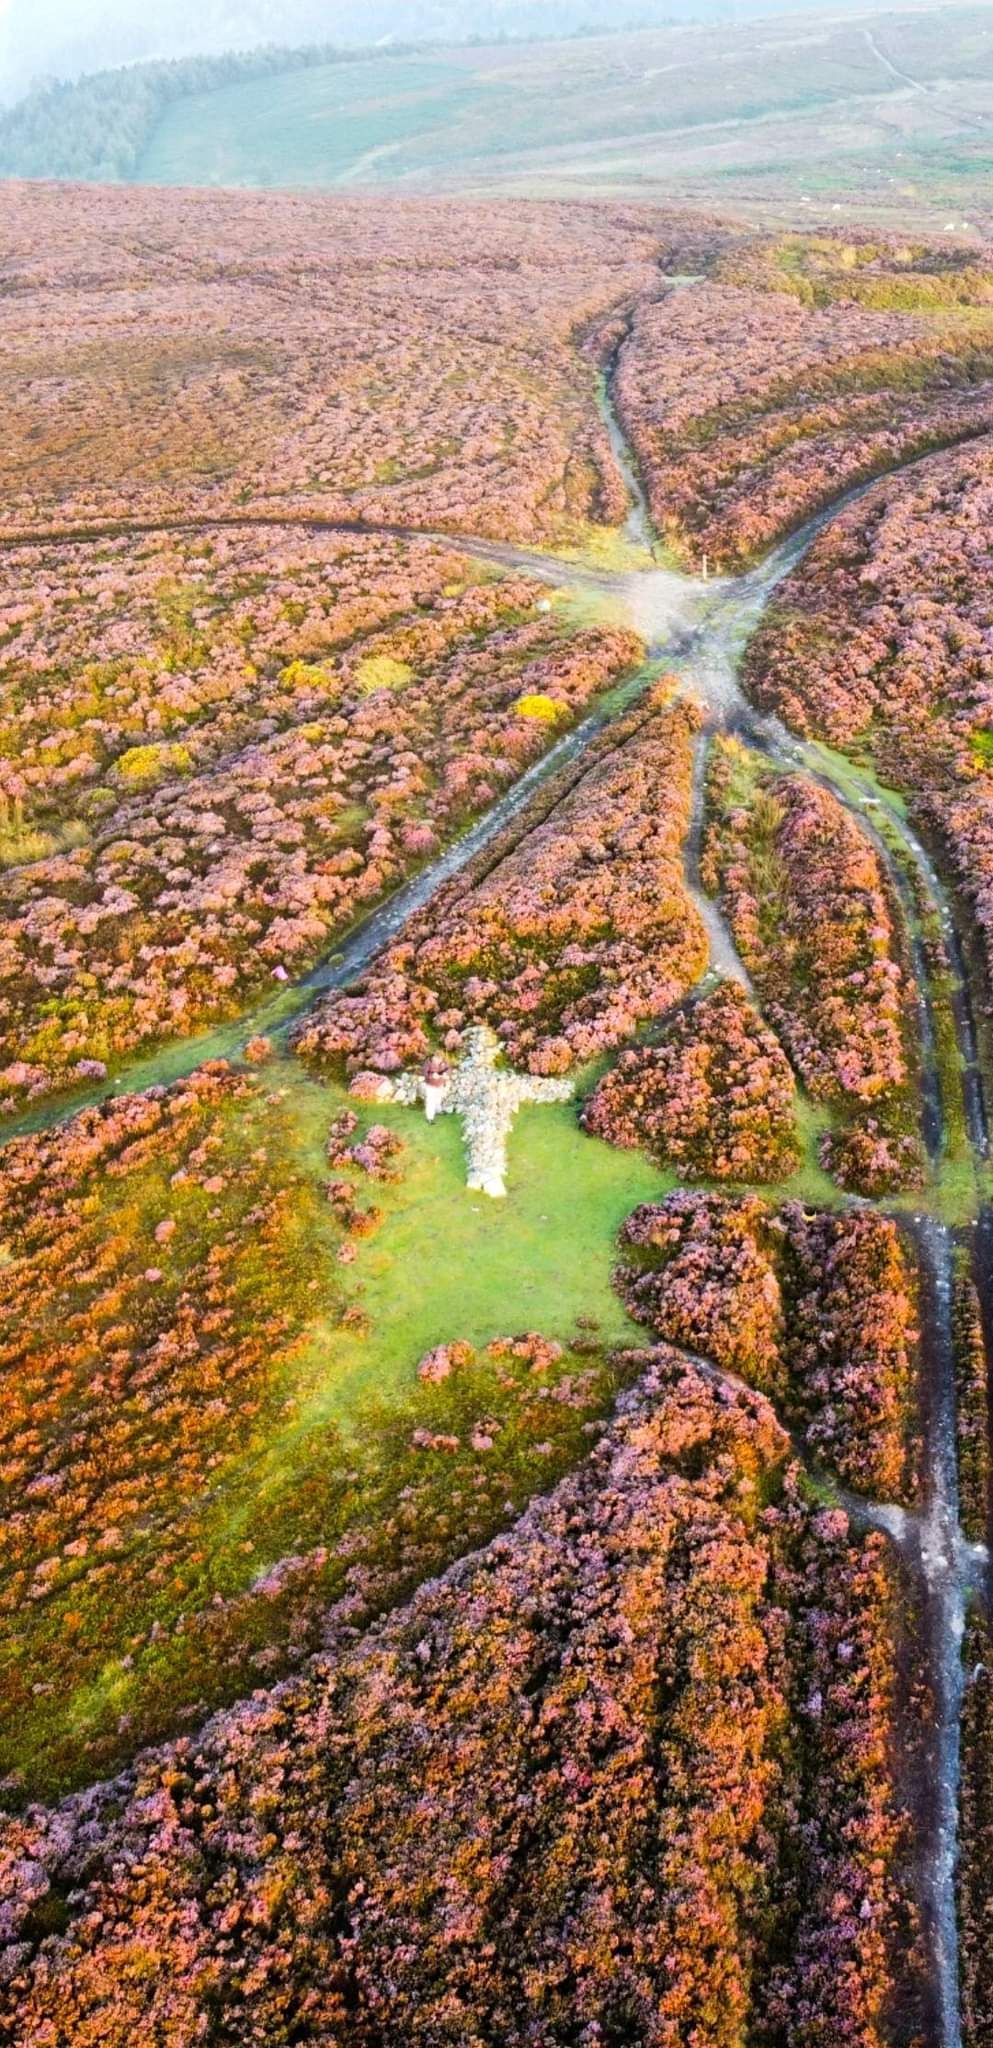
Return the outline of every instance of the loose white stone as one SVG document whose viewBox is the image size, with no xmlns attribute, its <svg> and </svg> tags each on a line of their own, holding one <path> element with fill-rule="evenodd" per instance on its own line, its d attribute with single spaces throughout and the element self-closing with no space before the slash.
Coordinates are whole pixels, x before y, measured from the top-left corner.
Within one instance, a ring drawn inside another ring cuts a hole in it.
<svg viewBox="0 0 993 2048">
<path fill-rule="evenodd" d="M 460 1062 L 445 1079 L 429 1078 L 419 1073 L 404 1073 L 388 1084 L 392 1100 L 411 1106 L 420 1101 L 430 1123 L 440 1114 L 454 1114 L 461 1119 L 466 1155 L 466 1187 L 496 1200 L 506 1197 L 507 1143 L 517 1110 L 526 1102 L 545 1103 L 568 1100 L 575 1092 L 571 1080 L 534 1078 L 497 1065 L 500 1046 L 488 1026 L 471 1027 L 464 1035 Z"/>
</svg>

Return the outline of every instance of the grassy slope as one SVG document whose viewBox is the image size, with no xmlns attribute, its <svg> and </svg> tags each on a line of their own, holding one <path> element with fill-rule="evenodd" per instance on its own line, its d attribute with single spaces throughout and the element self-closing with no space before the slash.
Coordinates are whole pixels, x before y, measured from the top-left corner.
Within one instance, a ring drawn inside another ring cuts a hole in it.
<svg viewBox="0 0 993 2048">
<path fill-rule="evenodd" d="M 925 197 L 938 208 L 988 205 L 982 114 L 993 109 L 993 41 L 978 9 L 942 10 L 941 17 L 880 16 L 870 39 L 858 22 L 828 19 L 730 24 L 719 32 L 688 28 L 485 50 L 452 49 L 428 56 L 381 58 L 247 83 L 175 104 L 153 135 L 138 168 L 141 182 L 326 186 L 395 185 L 582 191 L 698 192 L 705 185 L 750 204 L 832 200 L 859 210 L 905 210 Z M 923 82 L 915 91 L 899 75 L 905 67 Z"/>
<path fill-rule="evenodd" d="M 368 151 L 396 147 L 427 129 L 452 125 L 471 93 L 457 68 L 433 59 L 388 59 L 322 68 L 251 81 L 175 103 L 157 129 L 140 162 L 139 182 L 200 185 L 332 185 L 348 177 Z"/>
<path fill-rule="evenodd" d="M 249 82 L 179 102 L 167 112 L 140 161 L 141 182 L 322 185 L 442 177 L 459 170 L 487 179 L 547 152 L 551 169 L 561 154 L 593 146 L 601 150 L 719 119 L 755 120 L 774 110 L 801 111 L 879 81 L 857 43 L 841 55 L 827 54 L 815 74 L 800 78 L 781 55 L 763 62 L 747 44 L 738 53 L 732 81 L 708 42 L 679 43 L 648 34 L 516 51 L 447 52 L 443 58 L 384 58 Z"/>
<path fill-rule="evenodd" d="M 571 1104 L 522 1110 L 510 1139 L 507 1201 L 501 1203 L 465 1190 L 461 1129 L 449 1116 L 429 1126 L 420 1111 L 378 1106 L 372 1117 L 400 1132 L 406 1148 L 402 1183 L 371 1191 L 387 1218 L 379 1234 L 361 1244 L 348 1284 L 371 1318 L 373 1335 L 361 1343 L 335 1330 L 333 1376 L 320 1363 L 320 1334 L 314 1346 L 315 1396 L 324 1413 L 345 1424 L 356 1397 L 370 1389 L 400 1393 L 411 1384 L 418 1357 L 437 1343 L 457 1337 L 481 1344 L 501 1334 L 531 1328 L 558 1339 L 569 1336 L 578 1313 L 594 1317 L 609 1338 L 631 1341 L 635 1333 L 610 1285 L 614 1236 L 631 1208 L 670 1184 L 640 1155 L 620 1152 L 582 1134 Z M 298 1068 L 293 1106 L 308 1169 L 319 1173 L 330 1118 L 350 1101 L 342 1089 L 300 1080 Z"/>
<path fill-rule="evenodd" d="M 582 1133 L 575 1103 L 523 1110 L 511 1135 L 507 1201 L 466 1192 L 460 1127 L 448 1117 L 429 1127 L 421 1112 L 386 1106 L 364 1111 L 361 1123 L 387 1122 L 403 1137 L 402 1178 L 392 1186 L 345 1173 L 384 1216 L 376 1234 L 358 1240 L 354 1265 L 337 1262 L 342 1229 L 324 1198 L 328 1125 L 349 1100 L 341 1086 L 313 1079 L 290 1058 L 267 1065 L 247 1100 L 230 1114 L 224 1159 L 236 1162 L 261 1139 L 292 1194 L 288 1272 L 280 1283 L 303 1308 L 297 1336 L 277 1343 L 249 1393 L 255 1404 L 224 1424 L 203 1492 L 129 1532 L 128 1593 L 82 1568 L 55 1596 L 22 1610 L 13 1667 L 46 1671 L 71 1619 L 60 1683 L 0 1712 L 0 1767 L 23 1771 L 31 1788 L 60 1786 L 119 1761 L 118 1725 L 126 1747 L 169 1729 L 189 1701 L 213 1704 L 236 1691 L 246 1646 L 283 1640 L 287 1619 L 264 1599 L 217 1651 L 179 1616 L 209 1616 L 216 1595 L 235 1602 L 276 1562 L 355 1530 L 372 1559 L 393 1568 L 397 1511 L 417 1485 L 416 1520 L 430 1533 L 433 1517 L 444 1517 L 427 1569 L 487 1534 L 573 1461 L 581 1448 L 583 1415 L 554 1401 L 540 1378 L 529 1411 L 507 1394 L 482 1347 L 493 1338 L 533 1330 L 567 1345 L 562 1372 L 584 1372 L 583 1345 L 644 1345 L 646 1333 L 628 1318 L 610 1284 L 619 1225 L 639 1202 L 659 1198 L 677 1182 L 640 1154 L 615 1149 Z M 168 1150 L 136 1174 L 100 1184 L 105 1235 L 133 1249 L 139 1268 L 162 1213 L 185 1214 Z M 479 1496 L 472 1457 L 423 1459 L 409 1448 L 414 1425 L 459 1429 L 466 1445 L 474 1415 L 501 1417 L 490 1492 Z M 194 1189 L 192 1219 L 157 1256 L 174 1286 L 206 1228 L 220 1244 L 232 1221 L 235 1182 L 205 1224 L 203 1193 Z M 837 1194 L 815 1163 L 822 1117 L 800 1104 L 804 1165 L 787 1185 L 768 1194 L 831 1202 Z M 427 1389 L 417 1379 L 417 1362 L 435 1344 L 456 1339 L 473 1342 L 480 1356 L 449 1388 Z M 235 1317 L 263 1318 L 265 1280 L 253 1231 L 242 1232 L 236 1263 Z M 320 1578 L 322 1605 L 341 1592 L 344 1566 L 333 1555 Z M 603 1412 L 617 1386 L 616 1372 L 603 1360 L 592 1412 Z M 348 1304 L 368 1319 L 365 1333 L 341 1325 Z"/>
</svg>

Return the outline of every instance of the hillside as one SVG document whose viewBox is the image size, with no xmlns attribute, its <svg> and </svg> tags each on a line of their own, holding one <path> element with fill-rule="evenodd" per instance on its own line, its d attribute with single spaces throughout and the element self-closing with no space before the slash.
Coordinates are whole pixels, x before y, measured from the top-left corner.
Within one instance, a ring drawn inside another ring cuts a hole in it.
<svg viewBox="0 0 993 2048">
<path fill-rule="evenodd" d="M 702 0 L 473 0 L 470 8 L 458 0 L 302 0 L 178 0 L 166 10 L 137 11 L 127 0 L 75 0 L 71 10 L 60 0 L 6 0 L 0 11 L 0 100 L 26 90 L 34 78 L 66 80 L 106 67 L 247 49 L 267 43 L 292 44 L 335 42 L 350 46 L 397 40 L 453 42 L 621 29 L 688 19 L 704 21 L 767 11 L 767 0 Z M 810 10 L 810 0 L 780 0 L 779 12 Z"/>
<path fill-rule="evenodd" d="M 0 121 L 0 170 L 9 175 L 120 179 L 159 184 L 512 192 L 558 196 L 594 192 L 723 204 L 756 217 L 796 218 L 833 210 L 938 228 L 983 227 L 988 216 L 993 123 L 993 15 L 974 7 L 899 14 L 823 16 L 649 29 L 624 35 L 473 47 L 452 45 L 359 54 L 316 48 L 134 67 L 37 94 Z"/>
<path fill-rule="evenodd" d="M 150 137 L 134 172 L 139 181 L 540 192 L 563 196 L 597 191 L 680 198 L 796 216 L 830 207 L 926 220 L 935 227 L 989 209 L 991 150 L 986 124 L 993 119 L 993 17 L 983 8 L 847 19 L 839 16 L 660 29 L 629 36 L 486 50 L 445 50 L 429 57 L 394 58 L 243 85 L 173 104 Z"/>
</svg>

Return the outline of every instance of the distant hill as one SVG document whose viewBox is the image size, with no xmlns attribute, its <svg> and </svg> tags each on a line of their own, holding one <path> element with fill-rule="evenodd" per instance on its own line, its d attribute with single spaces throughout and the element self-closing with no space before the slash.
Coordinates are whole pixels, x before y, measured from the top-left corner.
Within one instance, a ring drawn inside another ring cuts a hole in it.
<svg viewBox="0 0 993 2048">
<path fill-rule="evenodd" d="M 146 149 L 168 109 L 234 87 L 377 55 L 385 68 L 356 75 L 345 99 L 382 100 L 382 132 L 375 141 L 395 139 L 394 96 L 420 92 L 427 74 L 420 68 L 398 73 L 397 55 L 441 45 L 472 47 L 603 32 L 764 12 L 770 0 L 472 0 L 372 0 L 360 7 L 348 0 L 205 0 L 195 9 L 184 4 L 150 15 L 144 26 L 134 19 L 135 0 L 119 0 L 120 19 L 104 5 L 95 26 L 86 27 L 86 0 L 73 28 L 66 28 L 61 0 L 0 0 L 0 104 L 4 79 L 27 70 L 33 48 L 48 75 L 0 114 L 0 175 L 115 181 L 141 176 Z M 221 139 L 214 170 L 152 167 L 149 176 L 219 182 L 226 164 L 233 183 L 325 182 L 319 160 L 295 167 L 279 137 L 266 143 L 265 164 L 241 163 L 227 140 L 227 128 L 239 126 L 239 104 L 212 104 L 192 115 L 193 124 L 219 122 Z M 290 86 L 286 111 L 310 112 L 308 95 Z M 348 153 L 347 137 L 334 145 L 334 178 Z M 249 127 L 255 120 L 258 94 L 242 103 Z M 418 127 L 418 110 L 408 104 L 403 130 Z M 419 120 L 433 126 L 435 110 L 429 100 Z M 299 47 L 287 46 L 287 29 L 300 29 Z M 806 0 L 783 0 L 784 7 L 803 8 Z M 324 83 L 317 88 L 317 113 L 325 96 Z M 452 109 L 442 102 L 440 116 L 446 122 Z M 106 63 L 115 51 L 127 61 Z M 279 119 L 280 94 L 272 101 Z"/>
<path fill-rule="evenodd" d="M 303 67 L 326 70 L 340 58 L 336 48 L 316 47 L 298 51 L 263 49 L 245 53 L 158 61 L 88 75 L 76 82 L 56 82 L 31 93 L 0 117 L 0 175 L 105 182 L 129 181 L 135 176 L 147 145 L 168 109 L 179 101 L 197 101 L 226 87 L 287 77 Z"/>
<path fill-rule="evenodd" d="M 49 83 L 138 62 L 249 50 L 266 44 L 366 46 L 388 40 L 406 42 L 492 41 L 504 37 L 563 36 L 586 30 L 611 31 L 691 20 L 705 23 L 816 11 L 823 0 L 170 0 L 169 6 L 143 7 L 133 0 L 0 0 L 0 104 L 24 93 L 39 81 Z"/>
<path fill-rule="evenodd" d="M 729 207 L 759 219 L 807 220 L 829 211 L 944 229 L 989 220 L 993 153 L 993 7 L 976 5 L 897 13 L 800 14 L 566 39 L 411 45 L 374 49 L 324 45 L 162 61 L 109 71 L 35 92 L 0 117 L 0 175 L 170 184 L 621 195 Z M 390 11 L 386 0 L 370 0 L 371 24 Z M 414 0 L 411 19 L 445 11 Z"/>
<path fill-rule="evenodd" d="M 341 44 L 360 47 L 387 39 L 411 42 L 570 34 L 587 27 L 613 30 L 689 18 L 705 20 L 770 11 L 770 0 L 171 0 L 170 6 L 141 8 L 130 0 L 34 0 L 8 0 L 0 9 L 0 100 L 24 92 L 39 78 L 51 82 L 140 61 L 226 53 L 264 45 Z M 780 0 L 779 11 L 812 4 L 812 0 Z"/>
</svg>

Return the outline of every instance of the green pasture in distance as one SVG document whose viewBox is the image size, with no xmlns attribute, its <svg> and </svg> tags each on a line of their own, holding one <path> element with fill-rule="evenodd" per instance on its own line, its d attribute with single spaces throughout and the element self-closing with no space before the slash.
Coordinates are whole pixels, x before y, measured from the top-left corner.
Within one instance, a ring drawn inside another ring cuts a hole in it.
<svg viewBox="0 0 993 2048">
<path fill-rule="evenodd" d="M 386 57 L 264 77 L 177 101 L 161 120 L 140 160 L 135 182 L 192 185 L 329 186 L 340 182 L 374 152 L 389 151 L 421 132 L 450 125 L 481 89 L 463 69 L 433 60 Z"/>
<path fill-rule="evenodd" d="M 834 97 L 840 80 L 788 82 L 755 63 L 737 66 L 730 101 L 726 74 L 716 85 L 707 67 L 679 66 L 670 78 L 653 66 L 650 37 L 592 38 L 589 46 L 535 45 L 516 51 L 454 51 L 446 57 L 388 55 L 255 79 L 178 101 L 165 112 L 138 162 L 136 183 L 315 188 L 425 181 L 459 172 L 487 184 L 525 168 L 535 175 L 570 175 L 568 151 L 641 149 L 654 138 L 722 119 L 748 123 L 775 113 L 809 112 Z"/>
</svg>

